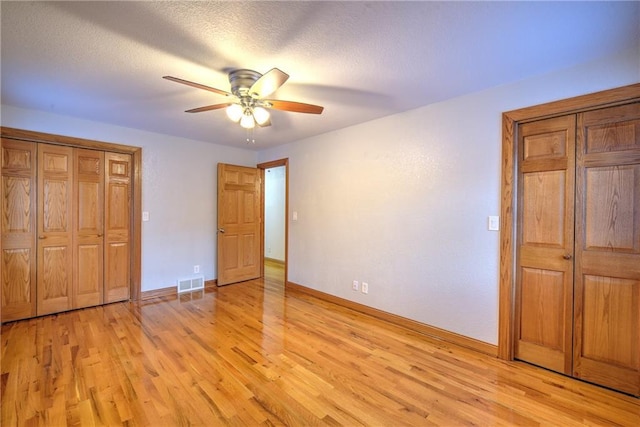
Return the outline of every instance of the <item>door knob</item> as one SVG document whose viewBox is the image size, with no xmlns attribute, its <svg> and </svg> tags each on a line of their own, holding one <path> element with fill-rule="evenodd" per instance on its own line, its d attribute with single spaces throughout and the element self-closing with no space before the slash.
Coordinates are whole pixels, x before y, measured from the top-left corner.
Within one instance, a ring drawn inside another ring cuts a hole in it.
<svg viewBox="0 0 640 427">
<path fill-rule="evenodd" d="M 218 231 L 221 233 L 225 233 L 225 232 L 224 228 L 218 228 Z"/>
<path fill-rule="evenodd" d="M 572 259 L 572 255 L 570 254 L 565 254 L 564 256 L 563 254 L 563 259 L 567 260 L 571 260 Z"/>
</svg>

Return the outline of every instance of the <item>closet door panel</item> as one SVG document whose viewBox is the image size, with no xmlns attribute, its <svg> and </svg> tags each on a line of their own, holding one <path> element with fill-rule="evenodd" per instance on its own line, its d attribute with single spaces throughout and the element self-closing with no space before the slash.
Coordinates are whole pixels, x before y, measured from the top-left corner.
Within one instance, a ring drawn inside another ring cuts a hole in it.
<svg viewBox="0 0 640 427">
<path fill-rule="evenodd" d="M 585 167 L 584 172 L 584 187 L 583 191 L 585 204 L 584 211 L 584 249 L 589 250 L 640 253 L 640 217 L 635 212 L 634 206 L 640 196 L 640 165 L 622 165 L 602 167 Z"/>
<path fill-rule="evenodd" d="M 640 396 L 640 103 L 628 105 L 589 112 L 578 115 L 576 206 L 576 251 L 574 359 L 574 376 Z"/>
<path fill-rule="evenodd" d="M 571 373 L 573 281 L 573 245 L 575 130 L 575 116 L 567 116 L 521 125 L 518 130 L 521 158 L 519 164 L 519 218 L 518 255 L 516 277 L 516 322 L 515 357 L 519 359 L 563 373 Z"/>
<path fill-rule="evenodd" d="M 129 298 L 130 283 L 130 250 L 131 228 L 131 197 L 132 191 L 131 182 L 131 156 L 125 154 L 105 153 L 105 268 L 104 303 L 125 300 Z"/>
<path fill-rule="evenodd" d="M 103 248 L 104 218 L 104 153 L 100 151 L 76 149 L 74 153 L 75 163 L 74 198 L 76 217 L 74 231 L 74 253 L 73 308 L 79 308 L 101 304 L 103 300 L 103 276 L 104 254 Z"/>
<path fill-rule="evenodd" d="M 2 203 L 1 216 L 0 266 L 1 302 L 2 322 L 31 317 L 36 314 L 36 203 L 37 147 L 35 143 L 12 140 L 3 138 L 1 154 L 2 180 L 0 191 Z"/>
<path fill-rule="evenodd" d="M 58 146 L 45 144 L 38 144 L 38 272 L 37 285 L 37 314 L 42 315 L 72 309 L 73 248 L 73 149 L 69 147 Z"/>
</svg>

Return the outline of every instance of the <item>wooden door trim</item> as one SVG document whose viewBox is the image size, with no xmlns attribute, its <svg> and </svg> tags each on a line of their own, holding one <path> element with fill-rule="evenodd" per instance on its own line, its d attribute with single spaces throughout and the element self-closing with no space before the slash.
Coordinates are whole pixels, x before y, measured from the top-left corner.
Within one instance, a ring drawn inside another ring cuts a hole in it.
<svg viewBox="0 0 640 427">
<path fill-rule="evenodd" d="M 640 101 L 640 83 L 630 85 L 567 99 L 524 108 L 506 112 L 502 114 L 502 145 L 501 208 L 500 267 L 499 298 L 498 341 L 498 357 L 507 360 L 513 360 L 514 356 L 515 270 L 515 249 L 517 226 L 516 216 L 517 198 L 517 163 L 518 159 L 516 130 L 519 123 L 547 118 Z"/>
<path fill-rule="evenodd" d="M 288 246 L 289 214 L 288 216 L 289 208 L 289 158 L 282 158 L 284 159 L 275 160 L 258 164 L 257 167 L 262 170 L 262 193 L 261 210 L 262 218 L 265 218 L 264 208 L 265 204 L 264 200 L 265 192 L 264 170 L 275 167 L 285 166 L 285 235 L 284 250 L 285 254 L 284 267 L 284 282 L 286 285 L 288 278 Z M 262 245 L 264 245 L 265 223 L 263 220 L 262 227 Z M 264 246 L 261 251 L 262 255 L 262 264 L 264 264 Z M 264 276 L 264 272 L 262 272 L 262 276 Z"/>
<path fill-rule="evenodd" d="M 132 206 L 132 227 L 131 258 L 130 262 L 131 270 L 130 300 L 136 301 L 140 299 L 141 291 L 141 248 L 142 186 L 142 148 L 138 147 L 92 140 L 18 129 L 7 127 L 0 127 L 1 137 L 10 139 L 67 146 L 129 154 L 132 156 L 132 175 L 133 183 Z"/>
</svg>

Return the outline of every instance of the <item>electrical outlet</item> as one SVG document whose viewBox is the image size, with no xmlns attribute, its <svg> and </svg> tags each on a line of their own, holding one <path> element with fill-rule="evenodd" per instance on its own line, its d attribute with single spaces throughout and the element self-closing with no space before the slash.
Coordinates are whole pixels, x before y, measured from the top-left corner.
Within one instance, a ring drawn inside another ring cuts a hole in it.
<svg viewBox="0 0 640 427">
<path fill-rule="evenodd" d="M 357 280 L 353 280 L 352 285 L 352 290 L 357 291 L 359 290 L 359 282 Z"/>
<path fill-rule="evenodd" d="M 194 265 L 193 270 L 194 274 L 196 274 L 200 272 L 200 266 L 198 265 Z"/>
<path fill-rule="evenodd" d="M 362 282 L 362 288 L 361 286 L 362 293 L 367 294 L 368 294 L 368 283 L 366 282 Z"/>
</svg>

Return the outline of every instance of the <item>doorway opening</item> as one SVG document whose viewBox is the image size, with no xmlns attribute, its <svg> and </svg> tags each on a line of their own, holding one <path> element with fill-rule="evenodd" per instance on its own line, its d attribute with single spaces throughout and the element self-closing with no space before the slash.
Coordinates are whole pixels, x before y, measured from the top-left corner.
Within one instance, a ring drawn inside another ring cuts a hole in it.
<svg viewBox="0 0 640 427">
<path fill-rule="evenodd" d="M 262 205 L 264 222 L 263 223 L 263 243 L 264 278 L 285 284 L 287 279 L 287 258 L 288 224 L 287 216 L 288 208 L 288 158 L 276 161 L 259 164 L 258 168 L 263 170 L 263 201 Z"/>
</svg>

